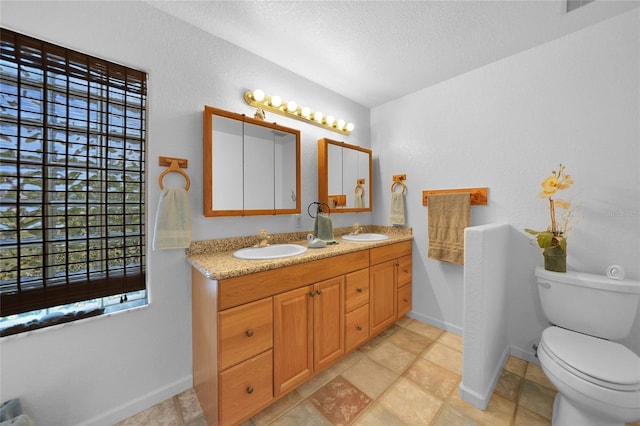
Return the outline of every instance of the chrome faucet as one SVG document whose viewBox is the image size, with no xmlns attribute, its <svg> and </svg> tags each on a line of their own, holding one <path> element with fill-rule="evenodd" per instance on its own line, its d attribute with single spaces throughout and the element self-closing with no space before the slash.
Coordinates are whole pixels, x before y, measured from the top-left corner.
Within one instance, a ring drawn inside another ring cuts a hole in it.
<svg viewBox="0 0 640 426">
<path fill-rule="evenodd" d="M 359 222 L 355 222 L 352 226 L 352 230 L 349 235 L 358 235 L 362 230 L 362 226 L 360 226 Z"/>
<path fill-rule="evenodd" d="M 253 247 L 265 247 L 269 246 L 268 240 L 271 238 L 268 231 L 264 229 L 261 229 L 258 234 L 259 242 Z"/>
</svg>

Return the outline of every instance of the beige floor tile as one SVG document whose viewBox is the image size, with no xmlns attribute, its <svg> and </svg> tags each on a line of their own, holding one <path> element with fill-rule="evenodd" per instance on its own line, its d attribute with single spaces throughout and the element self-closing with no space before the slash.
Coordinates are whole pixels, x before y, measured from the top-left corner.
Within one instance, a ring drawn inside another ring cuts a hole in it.
<svg viewBox="0 0 640 426">
<path fill-rule="evenodd" d="M 538 364 L 528 363 L 526 368 L 525 379 L 527 379 L 553 390 L 556 390 L 555 386 L 551 383 L 542 369 Z"/>
<path fill-rule="evenodd" d="M 169 426 L 173 426 L 181 424 L 177 407 L 172 397 L 143 411 L 117 424 L 117 426 L 141 426 L 146 425 Z"/>
<path fill-rule="evenodd" d="M 400 375 L 392 371 L 374 361 L 368 357 L 364 357 L 347 369 L 341 375 L 368 396 L 373 399 L 378 398 Z"/>
<path fill-rule="evenodd" d="M 490 426 L 507 426 L 512 424 L 517 405 L 513 402 L 494 394 L 490 400 L 486 410 L 480 410 L 460 398 L 458 392 L 453 392 L 447 401 L 447 405 L 452 409 L 458 411 L 460 414 L 473 420 L 480 424 Z"/>
<path fill-rule="evenodd" d="M 252 418 L 253 422 L 256 426 L 263 426 L 268 425 L 275 419 L 279 417 L 301 402 L 304 399 L 296 389 L 261 411 Z"/>
<path fill-rule="evenodd" d="M 428 338 L 432 340 L 436 340 L 443 332 L 443 330 L 422 322 L 415 320 L 410 321 L 405 327 L 407 329 Z"/>
<path fill-rule="evenodd" d="M 306 398 L 316 391 L 318 389 L 337 377 L 339 373 L 336 369 L 330 368 L 323 371 L 308 381 L 301 385 L 296 389 L 302 396 L 304 398 Z"/>
<path fill-rule="evenodd" d="M 406 426 L 406 424 L 399 419 L 381 405 L 374 402 L 370 407 L 359 416 L 353 424 L 355 426 Z"/>
<path fill-rule="evenodd" d="M 379 335 L 378 335 L 364 344 L 358 348 L 359 351 L 365 354 L 372 351 L 374 349 L 386 340 L 386 338 Z"/>
<path fill-rule="evenodd" d="M 462 353 L 442 344 L 436 342 L 430 346 L 422 356 L 425 359 L 435 364 L 448 369 L 459 375 L 462 373 Z"/>
<path fill-rule="evenodd" d="M 508 371 L 504 370 L 503 371 L 500 378 L 494 390 L 495 393 L 509 400 L 513 401 L 517 401 L 519 396 L 522 383 L 523 379 L 522 377 Z"/>
<path fill-rule="evenodd" d="M 439 413 L 437 417 L 431 426 L 481 426 L 481 423 L 470 417 L 466 415 L 462 412 L 450 404 L 446 404 Z"/>
<path fill-rule="evenodd" d="M 437 340 L 437 343 L 439 343 L 449 347 L 460 352 L 464 351 L 463 350 L 463 341 L 462 337 L 448 332 L 444 332 Z"/>
<path fill-rule="evenodd" d="M 416 358 L 415 355 L 402 349 L 394 344 L 386 341 L 367 354 L 367 356 L 396 373 L 401 374 L 407 369 Z"/>
<path fill-rule="evenodd" d="M 334 366 L 329 368 L 339 374 L 349 368 L 358 361 L 364 357 L 364 353 L 358 350 L 355 350 L 336 363 Z"/>
<path fill-rule="evenodd" d="M 527 361 L 521 359 L 513 356 L 509 356 L 506 363 L 504 368 L 508 371 L 522 377 L 525 375 L 527 365 Z"/>
<path fill-rule="evenodd" d="M 460 381 L 460 376 L 449 370 L 432 363 L 424 359 L 419 359 L 405 372 L 404 377 L 408 378 L 420 386 L 425 391 L 439 399 L 445 400 L 457 386 Z"/>
<path fill-rule="evenodd" d="M 415 321 L 411 318 L 406 316 L 396 322 L 396 326 L 397 325 L 401 327 L 404 327 L 412 321 Z"/>
<path fill-rule="evenodd" d="M 208 426 L 208 423 L 204 415 L 188 423 L 186 423 L 186 426 Z"/>
<path fill-rule="evenodd" d="M 399 347 L 415 355 L 418 355 L 423 352 L 426 347 L 433 341 L 414 332 L 404 329 L 400 329 L 388 338 L 387 341 L 393 343 Z"/>
<path fill-rule="evenodd" d="M 425 425 L 430 423 L 435 417 L 443 402 L 424 391 L 409 379 L 401 377 L 378 399 L 379 403 L 401 420 L 409 425 Z"/>
<path fill-rule="evenodd" d="M 551 419 L 553 403 L 555 396 L 557 392 L 553 390 L 532 381 L 525 379 L 523 385 L 518 404 L 528 409 L 528 410 L 540 415 L 547 419 Z"/>
<path fill-rule="evenodd" d="M 513 426 L 551 426 L 551 421 L 537 414 L 532 412 L 521 406 L 517 408 L 515 419 Z"/>
<path fill-rule="evenodd" d="M 183 420 L 186 423 L 188 423 L 203 415 L 195 390 L 192 388 L 179 394 L 175 397 L 177 405 Z"/>
<path fill-rule="evenodd" d="M 309 426 L 331 426 L 331 423 L 315 409 L 311 403 L 307 400 L 299 404 L 282 416 L 276 419 L 271 425 L 274 426 L 298 426 L 302 425 Z"/>
</svg>

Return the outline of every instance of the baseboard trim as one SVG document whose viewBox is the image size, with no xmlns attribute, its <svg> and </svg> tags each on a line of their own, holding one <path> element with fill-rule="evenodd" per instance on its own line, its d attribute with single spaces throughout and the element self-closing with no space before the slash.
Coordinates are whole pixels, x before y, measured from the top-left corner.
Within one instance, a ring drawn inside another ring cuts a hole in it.
<svg viewBox="0 0 640 426">
<path fill-rule="evenodd" d="M 78 426 L 109 426 L 121 421 L 186 390 L 190 389 L 193 385 L 193 376 L 189 375 L 177 381 L 152 391 L 133 400 L 105 412 L 78 424 Z"/>
<path fill-rule="evenodd" d="M 513 356 L 538 365 L 541 364 L 535 353 L 531 350 L 526 350 L 516 347 L 512 346 L 510 347 L 511 355 Z"/>
<path fill-rule="evenodd" d="M 457 335 L 462 336 L 462 327 L 457 325 L 442 321 L 432 317 L 411 311 L 411 312 L 407 314 L 408 317 L 413 318 L 425 323 L 452 333 Z"/>
</svg>

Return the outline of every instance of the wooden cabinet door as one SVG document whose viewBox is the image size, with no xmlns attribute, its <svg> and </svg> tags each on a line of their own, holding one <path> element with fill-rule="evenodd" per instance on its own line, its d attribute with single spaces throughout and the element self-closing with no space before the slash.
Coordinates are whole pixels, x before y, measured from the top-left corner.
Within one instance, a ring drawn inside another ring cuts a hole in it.
<svg viewBox="0 0 640 426">
<path fill-rule="evenodd" d="M 313 300 L 314 290 L 312 286 L 307 286 L 277 295 L 273 297 L 274 317 L 274 393 L 276 397 L 293 389 L 304 382 L 313 375 Z"/>
<path fill-rule="evenodd" d="M 396 302 L 397 298 L 396 283 L 396 270 L 397 260 L 393 260 L 371 266 L 370 271 L 370 335 L 372 336 L 377 334 L 395 322 L 397 313 L 397 307 Z"/>
<path fill-rule="evenodd" d="M 344 277 L 341 276 L 315 284 L 313 301 L 314 305 L 314 374 L 325 368 L 341 357 L 345 353 L 344 326 Z"/>
</svg>

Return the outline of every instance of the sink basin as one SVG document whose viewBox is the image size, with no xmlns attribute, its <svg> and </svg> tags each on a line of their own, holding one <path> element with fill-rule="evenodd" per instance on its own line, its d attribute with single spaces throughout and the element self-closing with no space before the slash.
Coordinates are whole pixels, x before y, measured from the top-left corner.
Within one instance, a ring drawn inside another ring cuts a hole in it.
<svg viewBox="0 0 640 426">
<path fill-rule="evenodd" d="M 264 247 L 252 247 L 240 249 L 234 252 L 233 256 L 240 259 L 251 260 L 257 260 L 274 259 L 290 257 L 299 255 L 305 252 L 307 248 L 303 246 L 295 244 L 274 244 Z"/>
<path fill-rule="evenodd" d="M 341 238 L 348 241 L 367 242 L 380 241 L 388 239 L 388 235 L 373 233 L 361 233 L 354 235 L 343 235 Z"/>
</svg>

